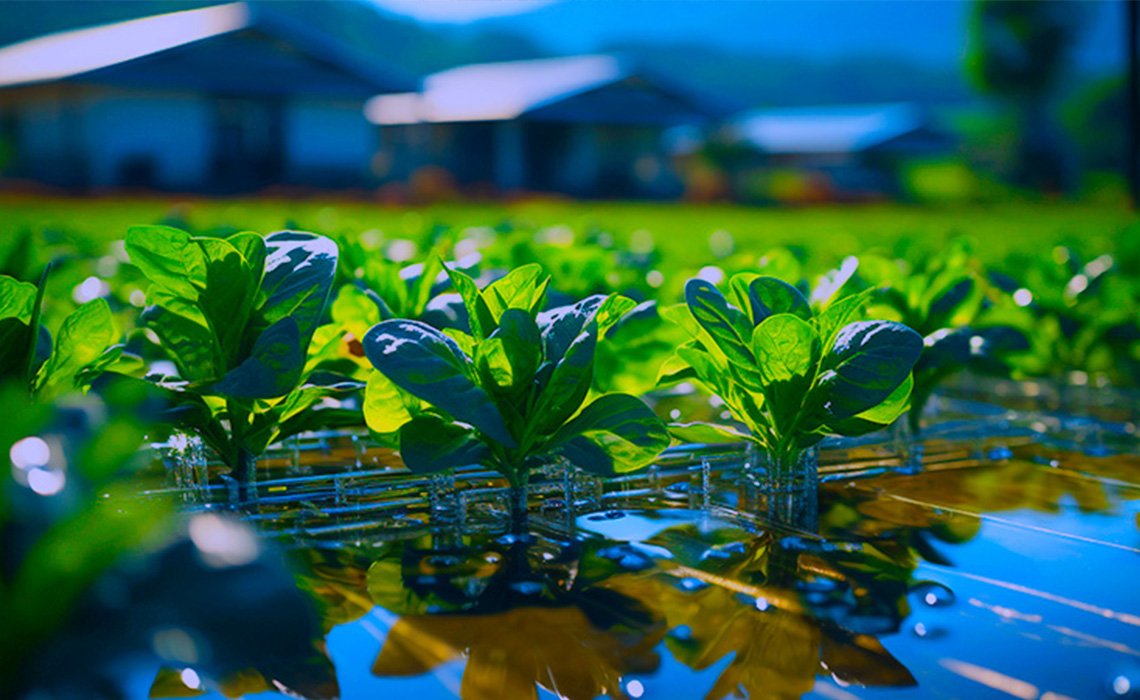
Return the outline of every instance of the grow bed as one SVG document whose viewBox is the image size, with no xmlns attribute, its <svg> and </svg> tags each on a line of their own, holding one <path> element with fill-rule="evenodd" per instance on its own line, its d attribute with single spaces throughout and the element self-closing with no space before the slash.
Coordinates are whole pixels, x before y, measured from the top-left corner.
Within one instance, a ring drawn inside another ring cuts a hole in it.
<svg viewBox="0 0 1140 700">
<path fill-rule="evenodd" d="M 979 402 L 963 390 L 936 403 L 937 421 L 919 444 L 884 435 L 826 442 L 820 453 L 818 510 L 809 521 L 775 525 L 741 507 L 740 473 L 751 454 L 737 446 L 673 447 L 650 470 L 606 482 L 556 463 L 532 482 L 530 536 L 507 535 L 507 485 L 493 473 L 467 468 L 450 477 L 419 477 L 402 470 L 396 457 L 350 432 L 315 435 L 280 446 L 262 463 L 255 501 L 236 503 L 223 478 L 181 485 L 189 511 L 238 510 L 303 563 L 297 582 L 320 601 L 329 662 L 290 687 L 311 697 L 596 697 L 688 698 L 693 697 L 962 697 L 1079 698 L 1127 695 L 1140 679 L 1140 612 L 1130 576 L 1140 553 L 1140 466 L 1133 423 L 1075 416 L 1056 407 L 1025 410 Z M 181 479 L 211 473 L 199 456 L 183 448 Z M 172 668 L 156 680 L 156 694 L 177 692 L 181 679 Z"/>
</svg>

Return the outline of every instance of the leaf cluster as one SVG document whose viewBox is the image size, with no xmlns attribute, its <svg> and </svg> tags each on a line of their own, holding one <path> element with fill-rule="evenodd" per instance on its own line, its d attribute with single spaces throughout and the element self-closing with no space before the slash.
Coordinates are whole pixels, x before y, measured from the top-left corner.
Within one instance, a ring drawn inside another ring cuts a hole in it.
<svg viewBox="0 0 1140 700">
<path fill-rule="evenodd" d="M 369 428 L 378 433 L 396 433 L 404 463 L 415 472 L 432 472 L 470 464 L 483 464 L 502 472 L 514 484 L 525 484 L 528 472 L 542 464 L 544 459 L 559 454 L 582 468 L 605 476 L 645 467 L 668 443 L 667 431 L 650 409 L 636 397 L 618 393 L 601 395 L 588 402 L 598 340 L 633 304 L 620 296 L 591 296 L 577 303 L 542 311 L 550 278 L 536 265 L 525 265 L 482 289 L 465 273 L 449 268 L 452 282 L 463 298 L 471 333 L 452 329 L 440 331 L 418 320 L 381 321 L 364 336 L 365 353 L 377 371 L 368 379 L 364 412 Z"/>
</svg>

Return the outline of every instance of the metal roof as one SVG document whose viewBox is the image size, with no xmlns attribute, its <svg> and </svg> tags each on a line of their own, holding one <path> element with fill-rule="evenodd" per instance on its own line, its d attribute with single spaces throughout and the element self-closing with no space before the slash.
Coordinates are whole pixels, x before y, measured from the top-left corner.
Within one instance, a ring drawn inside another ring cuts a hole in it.
<svg viewBox="0 0 1140 700">
<path fill-rule="evenodd" d="M 554 101 L 615 82 L 629 75 L 627 68 L 615 57 L 606 54 L 478 64 L 458 67 L 433 74 L 424 79 L 423 92 L 381 96 L 369 101 L 366 112 L 371 120 L 380 124 L 403 124 L 423 122 L 449 122 L 510 120 Z"/>
<path fill-rule="evenodd" d="M 244 1 L 146 17 L 87 28 L 61 32 L 20 42 L 0 49 L 0 88 L 56 81 L 98 77 L 108 82 L 115 82 L 115 77 L 133 78 L 126 69 L 138 65 L 139 59 L 158 56 L 208 40 L 223 37 L 254 28 L 282 39 L 306 55 L 359 81 L 362 93 L 415 89 L 417 82 L 386 67 L 367 64 L 350 56 L 334 41 L 285 18 L 256 10 Z M 270 76 L 259 76 L 255 70 L 241 76 L 242 66 L 231 63 L 228 70 L 253 85 Z M 191 83 L 196 87 L 205 87 L 204 80 Z M 236 75 L 228 75 L 227 82 L 232 83 Z M 127 75 L 113 73 L 121 68 Z M 148 75 L 152 82 L 158 76 Z"/>
<path fill-rule="evenodd" d="M 768 153 L 845 153 L 862 151 L 924 127 L 926 121 L 918 108 L 908 103 L 878 105 L 856 105 L 753 110 L 733 119 L 729 126 L 730 133 L 737 139 Z"/>
</svg>

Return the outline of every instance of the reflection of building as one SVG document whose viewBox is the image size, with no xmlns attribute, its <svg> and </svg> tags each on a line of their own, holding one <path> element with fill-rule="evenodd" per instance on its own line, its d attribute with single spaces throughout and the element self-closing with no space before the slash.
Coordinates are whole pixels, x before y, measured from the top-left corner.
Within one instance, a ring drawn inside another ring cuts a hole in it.
<svg viewBox="0 0 1140 700">
<path fill-rule="evenodd" d="M 704 123 L 711 114 L 692 94 L 660 79 L 633 71 L 625 62 L 610 56 L 580 56 L 576 57 L 468 65 L 427 76 L 422 92 L 380 96 L 368 104 L 368 117 L 380 126 L 382 145 L 379 158 L 393 179 L 405 180 L 421 169 L 442 168 L 461 186 L 492 188 L 499 191 L 524 190 L 553 191 L 583 196 L 668 196 L 678 194 L 681 185 L 672 171 L 662 137 L 666 127 Z"/>
<path fill-rule="evenodd" d="M 739 195 L 745 198 L 784 199 L 844 199 L 895 196 L 901 193 L 900 170 L 908 161 L 946 156 L 954 147 L 954 139 L 934 127 L 920 109 L 910 104 L 812 107 L 750 111 L 731 120 L 720 132 L 718 140 L 733 152 L 732 165 L 734 184 Z"/>
<path fill-rule="evenodd" d="M 231 191 L 278 183 L 336 186 L 366 184 L 375 144 L 375 129 L 362 117 L 363 102 L 377 93 L 414 89 L 415 83 L 386 68 L 353 60 L 338 44 L 306 27 L 239 2 L 49 35 L 0 49 L 0 137 L 14 154 L 6 174 L 70 187 L 143 186 L 210 191 Z"/>
</svg>

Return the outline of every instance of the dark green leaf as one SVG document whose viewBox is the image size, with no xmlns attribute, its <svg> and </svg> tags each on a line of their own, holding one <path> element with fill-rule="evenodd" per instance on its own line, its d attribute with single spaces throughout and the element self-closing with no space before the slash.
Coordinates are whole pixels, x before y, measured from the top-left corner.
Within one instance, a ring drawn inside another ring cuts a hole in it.
<svg viewBox="0 0 1140 700">
<path fill-rule="evenodd" d="M 470 359 L 460 351 L 455 342 L 439 331 L 421 322 L 405 320 L 392 320 L 379 323 L 367 333 L 363 343 L 366 354 L 371 363 L 395 384 L 409 393 L 448 413 L 456 419 L 474 426 L 489 437 L 509 447 L 514 447 L 515 443 L 499 411 L 487 393 L 475 383 Z"/>
<path fill-rule="evenodd" d="M 592 321 L 571 345 L 562 358 L 554 367 L 549 379 L 543 384 L 532 414 L 539 434 L 548 434 L 556 430 L 578 410 L 588 393 L 592 381 L 593 365 L 597 341 L 596 326 Z"/>
<path fill-rule="evenodd" d="M 745 380 L 753 378 L 755 359 L 749 346 L 753 326 L 741 311 L 729 306 L 723 295 L 712 285 L 704 280 L 694 279 L 688 282 L 685 287 L 686 302 L 695 320 L 708 335 L 713 343 L 725 356 L 731 365 L 740 367 L 743 373 L 741 378 Z"/>
<path fill-rule="evenodd" d="M 471 334 L 478 340 L 482 340 L 495 329 L 496 321 L 492 316 L 485 299 L 472 278 L 463 272 L 448 265 L 446 271 L 453 284 L 463 299 L 467 313 Z"/>
<path fill-rule="evenodd" d="M 271 234 L 266 238 L 267 256 L 261 290 L 264 301 L 258 308 L 259 320 L 254 330 L 271 326 L 288 315 L 296 322 L 302 346 L 307 347 L 310 338 L 318 323 L 328 301 L 336 271 L 338 253 L 334 242 L 325 237 L 303 232 L 284 231 Z"/>
<path fill-rule="evenodd" d="M 304 367 L 305 357 L 298 326 L 293 316 L 286 316 L 275 323 L 259 335 L 249 355 L 240 365 L 226 373 L 213 387 L 213 391 L 223 396 L 244 399 L 267 399 L 285 396 L 298 384 Z"/>
<path fill-rule="evenodd" d="M 584 329 L 596 316 L 607 297 L 600 295 L 593 295 L 574 304 L 555 308 L 538 314 L 537 324 L 541 331 L 545 358 L 548 362 L 557 363 L 563 356 L 572 343 L 577 339 Z"/>
<path fill-rule="evenodd" d="M 810 319 L 812 314 L 809 304 L 798 289 L 788 283 L 773 277 L 760 277 L 753 280 L 748 287 L 748 292 L 752 310 L 753 323 L 758 325 L 768 317 L 777 314 L 792 314 L 804 320 Z"/>
<path fill-rule="evenodd" d="M 404 424 L 400 429 L 400 454 L 406 466 L 412 471 L 418 473 L 431 473 L 464 466 L 485 463 L 491 456 L 489 449 L 479 440 L 473 431 L 457 424 L 448 422 L 437 416 L 428 414 L 416 418 Z"/>
<path fill-rule="evenodd" d="M 97 360 L 104 351 L 116 341 L 113 319 L 108 303 L 103 299 L 96 299 L 80 306 L 65 319 L 58 335 L 53 353 L 47 362 L 41 367 L 36 380 L 36 392 L 45 400 L 76 388 L 75 379 L 85 366 Z"/>
<path fill-rule="evenodd" d="M 906 379 L 922 351 L 923 343 L 917 333 L 901 324 L 881 321 L 867 321 L 846 325 L 838 335 L 834 348 L 824 359 L 824 371 L 816 387 L 816 399 L 830 418 L 829 423 L 860 414 L 887 399 Z"/>
</svg>

